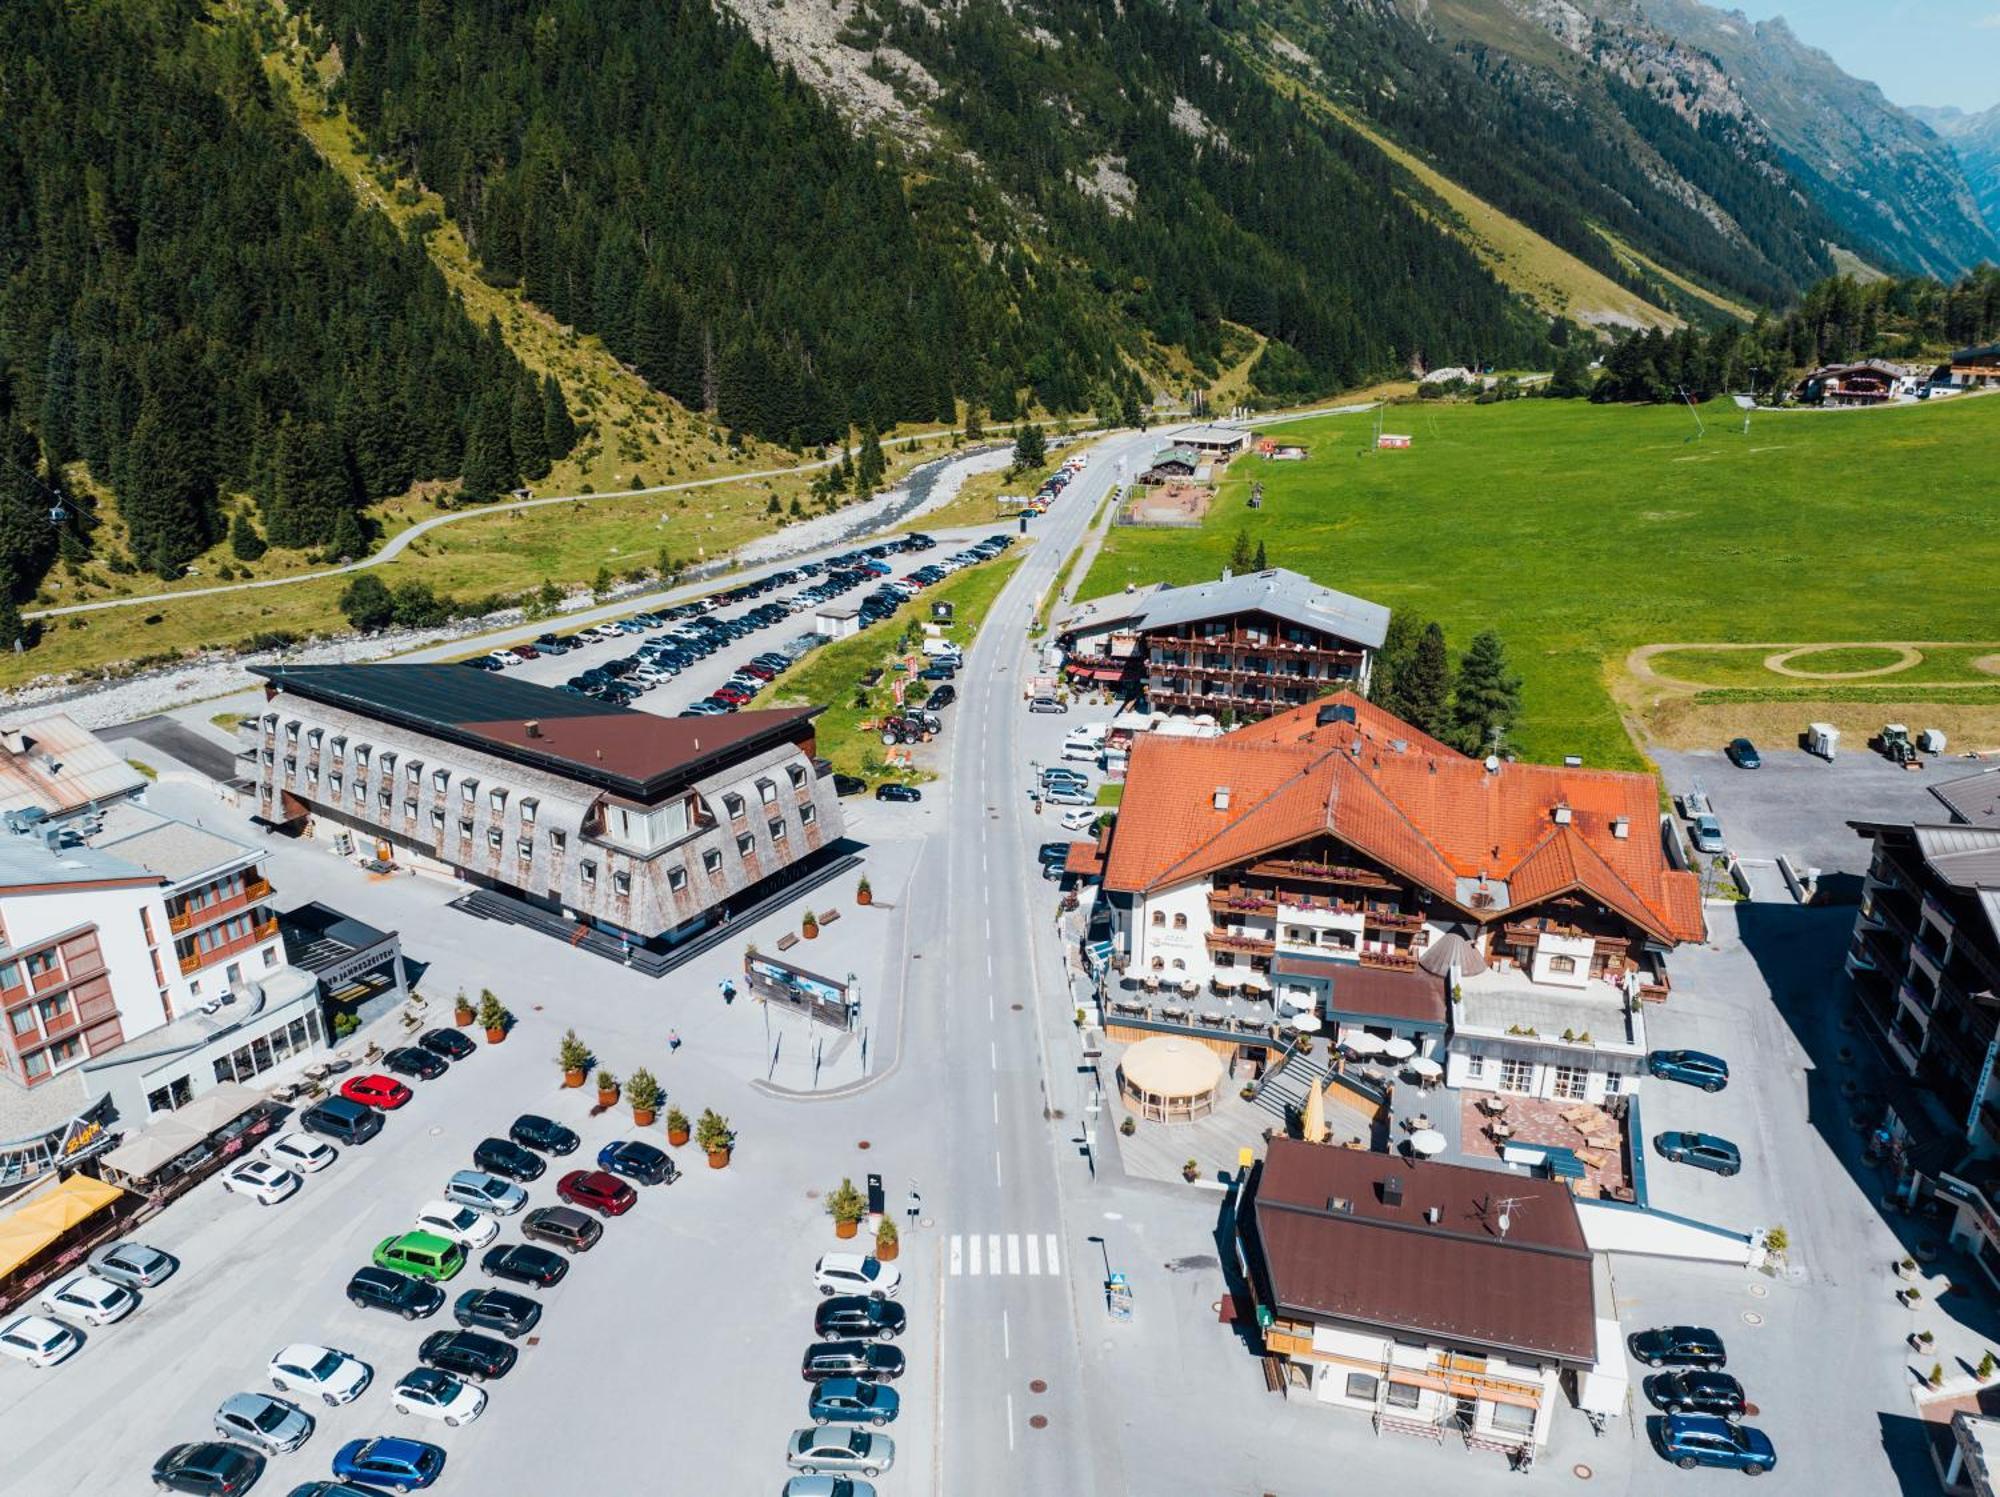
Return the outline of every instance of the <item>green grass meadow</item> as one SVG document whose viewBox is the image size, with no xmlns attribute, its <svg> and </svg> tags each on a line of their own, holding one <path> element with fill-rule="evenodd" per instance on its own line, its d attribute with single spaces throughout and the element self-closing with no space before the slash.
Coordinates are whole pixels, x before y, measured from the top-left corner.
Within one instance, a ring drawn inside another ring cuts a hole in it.
<svg viewBox="0 0 2000 1497">
<path fill-rule="evenodd" d="M 1885 411 L 1756 413 L 1750 420 L 1726 401 L 1701 408 L 1704 437 L 1686 407 L 1635 408 L 1532 399 L 1486 406 L 1414 404 L 1389 408 L 1382 427 L 1414 436 L 1409 450 L 1373 452 L 1374 413 L 1317 418 L 1278 429 L 1312 450 L 1305 463 L 1237 462 L 1199 532 L 1115 528 L 1079 594 L 1088 599 L 1154 579 L 1183 584 L 1217 576 L 1240 528 L 1265 545 L 1269 559 L 1331 586 L 1442 622 L 1455 651 L 1485 626 L 1499 629 L 1524 680 L 1524 713 L 1513 744 L 1526 757 L 1549 760 L 1575 752 L 1592 765 L 1637 766 L 1644 761 L 1624 730 L 1608 686 L 1632 647 L 1660 642 L 1990 641 L 2000 636 L 2000 506 L 1993 502 L 1993 475 L 2000 470 L 2000 399 L 1965 398 Z M 1774 695 L 1811 684 L 1763 672 L 1759 653 L 1708 656 L 1690 678 L 1712 685 L 1770 684 Z M 1911 680 L 1964 679 L 1969 651 L 1942 652 Z M 1799 660 L 1804 669 L 1839 668 L 1841 656 Z M 1251 480 L 1264 482 L 1263 508 L 1247 509 Z"/>
</svg>

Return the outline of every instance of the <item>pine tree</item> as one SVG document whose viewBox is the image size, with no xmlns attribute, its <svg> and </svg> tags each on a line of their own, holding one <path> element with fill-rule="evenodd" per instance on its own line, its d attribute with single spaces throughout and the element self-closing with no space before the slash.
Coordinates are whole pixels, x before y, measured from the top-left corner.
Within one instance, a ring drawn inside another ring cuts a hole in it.
<svg viewBox="0 0 2000 1497">
<path fill-rule="evenodd" d="M 1045 435 L 1037 424 L 1031 421 L 1021 427 L 1017 433 L 1012 455 L 1012 467 L 1018 471 L 1027 472 L 1041 468 L 1047 460 Z"/>
<path fill-rule="evenodd" d="M 517 388 L 512 402 L 510 428 L 510 445 L 523 479 L 537 480 L 547 476 L 551 467 L 551 457 L 545 432 L 541 393 L 530 375 L 524 378 Z"/>
<path fill-rule="evenodd" d="M 0 572 L 0 650 L 13 650 L 17 643 L 26 640 L 26 627 L 18 605 L 13 595 L 13 579 L 10 574 Z"/>
<path fill-rule="evenodd" d="M 353 578 L 341 595 L 340 606 L 351 627 L 366 632 L 373 632 L 387 627 L 395 620 L 395 602 L 387 586 L 371 572 L 364 572 Z"/>
<path fill-rule="evenodd" d="M 39 432 L 51 472 L 58 472 L 78 455 L 73 430 L 77 377 L 77 352 L 75 342 L 66 328 L 58 328 L 51 337 L 44 372 Z"/>
<path fill-rule="evenodd" d="M 1405 719 L 1418 729 L 1434 737 L 1442 737 L 1448 725 L 1447 712 L 1451 683 L 1449 654 L 1442 628 L 1432 621 L 1423 630 L 1398 687 L 1398 695 Z"/>
<path fill-rule="evenodd" d="M 353 495 L 338 437 L 329 424 L 317 420 L 295 421 L 287 416 L 277 432 L 273 494 L 264 509 L 269 543 L 299 549 L 325 544 L 332 538 L 339 515 L 353 508 Z"/>
<path fill-rule="evenodd" d="M 1412 720 L 1402 695 L 1402 690 L 1411 659 L 1422 632 L 1420 621 L 1407 610 L 1392 610 L 1382 645 L 1377 650 L 1372 670 L 1369 697 L 1386 711 L 1406 721 Z"/>
<path fill-rule="evenodd" d="M 976 401 L 969 401 L 967 405 L 964 429 L 965 440 L 973 442 L 982 440 L 985 434 L 981 417 L 981 405 Z"/>
<path fill-rule="evenodd" d="M 518 483 L 518 472 L 511 446 L 511 402 L 504 392 L 492 392 L 482 403 L 467 442 L 461 482 L 461 498 L 470 502 L 488 502 L 511 490 Z"/>
<path fill-rule="evenodd" d="M 1268 569 L 1268 562 L 1265 542 L 1260 538 L 1256 545 L 1253 563 L 1253 570 L 1260 572 Z"/>
<path fill-rule="evenodd" d="M 368 548 L 365 535 L 355 510 L 343 507 L 336 517 L 327 549 L 332 556 L 343 562 L 359 559 L 366 554 Z"/>
<path fill-rule="evenodd" d="M 1247 528 L 1240 528 L 1235 537 L 1228 563 L 1231 573 L 1240 574 L 1250 571 L 1254 557 L 1251 540 Z"/>
<path fill-rule="evenodd" d="M 880 486 L 886 471 L 884 455 L 877 435 L 872 425 L 863 427 L 855 471 L 855 492 L 858 497 L 864 497 Z"/>
<path fill-rule="evenodd" d="M 575 445 L 576 429 L 568 411 L 558 382 L 552 374 L 546 374 L 542 384 L 543 429 L 545 450 L 552 461 L 566 457 Z"/>
<path fill-rule="evenodd" d="M 1509 670 L 1502 641 L 1496 631 L 1484 630 L 1473 639 L 1460 664 L 1452 700 L 1449 740 L 1464 753 L 1481 754 L 1493 751 L 1498 740 L 1518 717 L 1520 679 Z"/>
<path fill-rule="evenodd" d="M 240 561 L 253 562 L 261 558 L 268 550 L 268 544 L 258 531 L 247 512 L 239 511 L 231 527 L 230 538 L 233 555 Z"/>
<path fill-rule="evenodd" d="M 213 465 L 212 438 L 214 419 L 213 387 L 189 340 L 176 338 L 148 358 L 147 387 L 138 418 L 125 449 L 119 481 L 121 505 L 134 553 L 164 577 L 177 576 L 185 563 L 207 548 L 218 535 L 217 480 Z"/>
</svg>

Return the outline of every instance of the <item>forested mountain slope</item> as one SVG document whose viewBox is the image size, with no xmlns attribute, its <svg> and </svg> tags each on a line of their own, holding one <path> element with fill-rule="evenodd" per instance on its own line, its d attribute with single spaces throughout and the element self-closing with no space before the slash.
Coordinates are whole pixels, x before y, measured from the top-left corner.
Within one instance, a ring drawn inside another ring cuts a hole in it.
<svg viewBox="0 0 2000 1497">
<path fill-rule="evenodd" d="M 2000 237 L 2000 104 L 1979 113 L 1969 113 L 1953 108 L 1911 110 L 1912 114 L 1930 126 L 1954 150 L 1988 227 Z"/>
</svg>

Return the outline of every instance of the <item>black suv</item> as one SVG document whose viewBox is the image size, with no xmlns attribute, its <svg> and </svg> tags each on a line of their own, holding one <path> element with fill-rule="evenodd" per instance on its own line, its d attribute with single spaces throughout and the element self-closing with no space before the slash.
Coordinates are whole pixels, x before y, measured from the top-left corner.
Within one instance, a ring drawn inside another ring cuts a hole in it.
<svg viewBox="0 0 2000 1497">
<path fill-rule="evenodd" d="M 636 1140 L 618 1140 L 606 1145 L 598 1154 L 598 1163 L 602 1169 L 649 1186 L 672 1183 L 679 1174 L 670 1156 L 655 1146 Z"/>
<path fill-rule="evenodd" d="M 1697 1366 L 1709 1371 L 1718 1371 L 1727 1364 L 1726 1352 L 1721 1338 L 1711 1329 L 1683 1325 L 1657 1328 L 1633 1334 L 1629 1339 L 1630 1350 L 1636 1359 L 1656 1368 L 1668 1365 Z"/>
<path fill-rule="evenodd" d="M 833 777 L 835 793 L 839 797 L 847 797 L 864 793 L 868 788 L 865 780 L 855 776 L 840 773 L 836 773 Z"/>
<path fill-rule="evenodd" d="M 430 1050 L 419 1045 L 398 1047 L 390 1050 L 383 1056 L 382 1063 L 385 1069 L 393 1073 L 427 1081 L 443 1075 L 449 1068 L 447 1061 Z"/>
<path fill-rule="evenodd" d="M 426 1318 L 440 1309 L 445 1300 L 445 1293 L 434 1284 L 383 1268 L 367 1267 L 354 1274 L 346 1286 L 347 1299 L 357 1307 L 378 1309 L 397 1314 L 408 1320 Z"/>
<path fill-rule="evenodd" d="M 474 1289 L 463 1292 L 454 1303 L 453 1315 L 458 1324 L 463 1328 L 495 1331 L 511 1340 L 532 1330 L 539 1321 L 543 1308 L 540 1301 L 508 1291 L 493 1289 Z"/>
<path fill-rule="evenodd" d="M 521 1182 L 530 1182 L 539 1178 L 546 1171 L 546 1164 L 538 1155 L 510 1140 L 488 1137 L 477 1146 L 473 1154 L 473 1165 L 490 1173 Z"/>
<path fill-rule="evenodd" d="M 925 701 L 925 707 L 935 710 L 951 705 L 956 699 L 955 687 L 949 684 L 943 684 L 935 687 Z"/>
<path fill-rule="evenodd" d="M 906 1358 L 899 1348 L 857 1340 L 843 1340 L 816 1344 L 807 1348 L 802 1361 L 802 1377 L 814 1382 L 847 1377 L 893 1381 L 903 1374 Z"/>
<path fill-rule="evenodd" d="M 1687 1370 L 1663 1372 L 1646 1379 L 1644 1386 L 1648 1398 L 1657 1407 L 1670 1413 L 1698 1413 L 1733 1419 L 1741 1417 L 1746 1409 L 1744 1390 L 1737 1378 L 1722 1372 Z"/>
<path fill-rule="evenodd" d="M 525 1114 L 517 1118 L 509 1129 L 509 1138 L 515 1143 L 531 1149 L 562 1156 L 575 1152 L 581 1142 L 575 1131 L 539 1115 Z"/>
<path fill-rule="evenodd" d="M 471 1039 L 456 1029 L 444 1028 L 434 1028 L 424 1032 L 417 1041 L 420 1047 L 449 1061 L 461 1060 L 475 1054 L 476 1047 Z"/>
<path fill-rule="evenodd" d="M 150 1479 L 156 1489 L 216 1497 L 233 1497 L 250 1489 L 265 1467 L 264 1457 L 244 1446 L 228 1442 L 210 1441 L 177 1445 L 166 1452 L 155 1462 Z"/>
<path fill-rule="evenodd" d="M 299 1118 L 299 1126 L 307 1131 L 321 1134 L 346 1144 L 358 1145 L 366 1142 L 380 1132 L 384 1126 L 383 1115 L 379 1110 L 358 1104 L 341 1097 L 330 1097 L 307 1109 Z"/>
<path fill-rule="evenodd" d="M 891 1339 L 901 1334 L 907 1324 L 907 1311 L 896 1301 L 865 1296 L 838 1296 L 822 1300 L 815 1311 L 814 1330 L 818 1337 L 857 1339 L 864 1338 Z"/>
<path fill-rule="evenodd" d="M 477 1382 L 504 1376 L 516 1363 L 519 1351 L 506 1342 L 472 1331 L 438 1331 L 425 1338 L 419 1349 L 418 1359 L 426 1365 Z"/>
<path fill-rule="evenodd" d="M 562 1255 L 532 1244 L 502 1244 L 489 1249 L 481 1259 L 481 1269 L 489 1276 L 543 1288 L 552 1287 L 566 1276 L 570 1264 Z"/>
</svg>

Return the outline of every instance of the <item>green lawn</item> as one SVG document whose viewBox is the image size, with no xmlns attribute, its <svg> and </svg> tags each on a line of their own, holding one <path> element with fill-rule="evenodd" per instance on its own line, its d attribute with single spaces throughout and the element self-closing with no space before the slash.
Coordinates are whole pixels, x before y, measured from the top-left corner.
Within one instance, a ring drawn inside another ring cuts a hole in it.
<svg viewBox="0 0 2000 1497">
<path fill-rule="evenodd" d="M 1115 528 L 1079 595 L 1102 596 L 1130 582 L 1190 582 L 1217 576 L 1241 527 L 1266 545 L 1271 562 L 1305 572 L 1325 584 L 1442 622 L 1455 649 L 1488 625 L 1500 630 L 1526 685 L 1516 747 L 1529 758 L 1578 753 L 1595 765 L 1636 765 L 1641 758 L 1623 730 L 1609 687 L 1633 646 L 1659 642 L 1989 640 L 2000 634 L 1993 579 L 2000 571 L 2000 510 L 1990 502 L 1988 477 L 2000 467 L 2000 399 L 1963 399 L 1915 408 L 1855 413 L 1758 413 L 1745 436 L 1742 415 L 1725 401 L 1703 408 L 1704 440 L 1686 408 L 1624 408 L 1532 399 L 1489 406 L 1417 404 L 1390 408 L 1384 429 L 1413 434 L 1406 452 L 1371 452 L 1373 414 L 1298 421 L 1282 431 L 1313 449 L 1303 464 L 1238 463 L 1200 532 Z M 1752 680 L 1786 693 L 1811 684 L 1769 675 L 1756 651 L 1693 678 L 1731 687 Z M 1970 651 L 1936 652 L 1910 680 L 1966 679 Z M 1265 482 L 1263 509 L 1245 507 L 1251 479 Z"/>
<path fill-rule="evenodd" d="M 1763 663 L 1774 650 L 1728 650 L 1692 648 L 1660 652 L 1649 659 L 1653 670 L 1675 681 L 1713 686 L 1814 693 L 1843 683 L 1837 680 L 1822 682 L 1770 672 Z M 1906 685 L 1945 685 L 2000 680 L 1973 665 L 1976 660 L 2000 653 L 2000 642 L 1958 646 L 1918 647 L 1918 662 L 1884 675 L 1857 678 L 1878 696 L 1893 682 L 1899 690 Z M 1901 653 L 1874 645 L 1817 650 L 1794 656 L 1786 663 L 1793 669 L 1823 676 L 1837 672 L 1883 669 L 1901 660 Z M 2000 609 L 1990 625 L 1996 640 L 2000 641 Z"/>
</svg>

